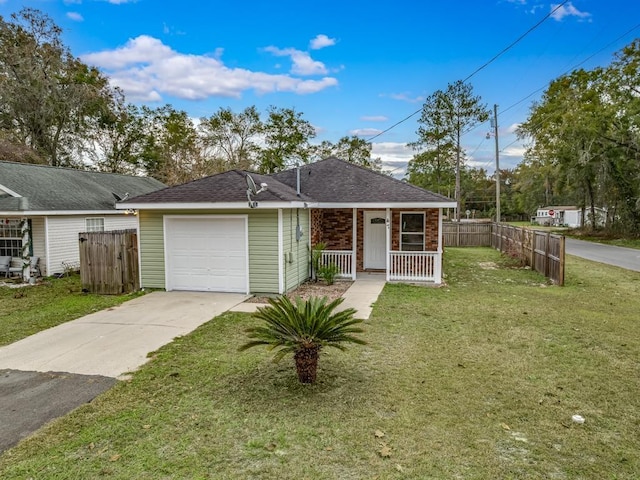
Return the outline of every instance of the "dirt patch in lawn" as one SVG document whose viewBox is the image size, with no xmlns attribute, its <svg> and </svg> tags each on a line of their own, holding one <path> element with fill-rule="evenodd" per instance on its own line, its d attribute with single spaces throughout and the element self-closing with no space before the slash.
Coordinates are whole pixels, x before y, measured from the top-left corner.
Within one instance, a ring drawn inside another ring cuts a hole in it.
<svg viewBox="0 0 640 480">
<path fill-rule="evenodd" d="M 292 299 L 299 297 L 303 299 L 307 299 L 314 296 L 319 297 L 327 297 L 331 301 L 342 296 L 343 294 L 353 283 L 352 281 L 337 281 L 330 286 L 323 282 L 315 282 L 311 281 L 303 284 L 293 291 L 288 293 L 287 296 Z M 267 303 L 270 297 L 260 296 L 256 296 L 247 300 L 246 302 L 253 303 Z"/>
</svg>

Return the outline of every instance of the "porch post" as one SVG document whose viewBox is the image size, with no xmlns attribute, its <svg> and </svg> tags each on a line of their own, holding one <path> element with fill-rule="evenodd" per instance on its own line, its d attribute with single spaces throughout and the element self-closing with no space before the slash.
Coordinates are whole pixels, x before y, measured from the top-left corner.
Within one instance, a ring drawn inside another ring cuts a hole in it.
<svg viewBox="0 0 640 480">
<path fill-rule="evenodd" d="M 352 215 L 352 230 L 353 228 L 352 237 L 352 257 L 351 262 L 352 280 L 356 281 L 357 271 L 357 240 L 358 242 L 357 233 L 357 208 L 353 208 Z"/>
<path fill-rule="evenodd" d="M 386 243 L 385 260 L 386 266 L 385 268 L 386 272 L 386 281 L 390 281 L 390 258 L 391 240 L 392 218 L 390 212 L 390 208 L 386 208 L 386 228 L 387 226 Z"/>
<path fill-rule="evenodd" d="M 29 229 L 28 220 L 25 216 L 21 221 L 22 244 L 21 260 L 22 262 L 22 271 L 23 281 L 28 282 L 30 279 L 30 255 L 31 237 Z"/>
<path fill-rule="evenodd" d="M 443 247 L 443 243 L 442 220 L 443 222 L 442 208 L 438 208 L 438 246 L 437 251 L 438 253 L 434 267 L 434 284 L 441 284 L 442 280 L 442 265 Z"/>
</svg>

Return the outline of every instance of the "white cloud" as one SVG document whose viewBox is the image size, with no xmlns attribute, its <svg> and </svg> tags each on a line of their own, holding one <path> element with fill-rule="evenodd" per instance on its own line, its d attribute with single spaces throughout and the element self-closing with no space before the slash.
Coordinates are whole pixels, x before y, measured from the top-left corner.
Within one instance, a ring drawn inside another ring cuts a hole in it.
<svg viewBox="0 0 640 480">
<path fill-rule="evenodd" d="M 276 56 L 282 57 L 286 56 L 290 57 L 292 64 L 291 73 L 297 75 L 323 75 L 327 74 L 327 70 L 324 64 L 321 62 L 313 60 L 308 52 L 305 52 L 292 48 L 281 49 L 274 46 L 269 46 L 264 48 L 264 50 Z"/>
<path fill-rule="evenodd" d="M 353 136 L 357 136 L 366 137 L 376 135 L 382 132 L 380 131 L 382 130 L 371 128 L 367 128 L 363 129 L 358 129 L 350 130 L 348 133 Z"/>
<path fill-rule="evenodd" d="M 565 17 L 569 16 L 573 16 L 577 17 L 581 19 L 585 19 L 591 17 L 591 13 L 579 11 L 572 3 L 573 2 L 569 2 L 557 9 L 551 16 L 551 17 L 557 21 L 562 21 Z M 551 10 L 553 10 L 560 4 L 551 4 Z"/>
<path fill-rule="evenodd" d="M 377 115 L 379 116 L 364 116 L 360 117 L 360 120 L 364 121 L 375 122 L 383 122 L 388 121 L 388 117 L 381 115 Z"/>
<path fill-rule="evenodd" d="M 85 20 L 84 19 L 80 13 L 76 12 L 69 12 L 66 14 L 67 18 L 77 22 L 81 22 Z"/>
<path fill-rule="evenodd" d="M 402 93 L 393 93 L 388 95 L 391 99 L 403 101 L 410 103 L 417 103 L 421 102 L 425 100 L 425 97 L 421 96 L 418 96 L 412 97 L 409 93 L 406 92 Z"/>
<path fill-rule="evenodd" d="M 512 134 L 516 133 L 517 129 L 519 128 L 521 124 L 519 123 L 513 123 L 505 130 L 507 134 Z"/>
<path fill-rule="evenodd" d="M 505 148 L 504 150 L 501 150 L 500 154 L 501 156 L 512 157 L 517 157 L 522 158 L 526 152 L 526 148 L 524 146 L 520 146 L 514 145 L 515 146 Z"/>
<path fill-rule="evenodd" d="M 336 40 L 327 36 L 323 34 L 320 34 L 310 41 L 309 48 L 313 50 L 316 50 L 335 45 L 336 44 Z"/>
<path fill-rule="evenodd" d="M 392 172 L 393 177 L 400 179 L 404 178 L 409 160 L 413 158 L 415 151 L 405 143 L 387 142 L 382 142 L 378 143 L 372 143 L 371 157 L 376 158 L 380 158 L 383 165 L 383 170 Z"/>
<path fill-rule="evenodd" d="M 308 94 L 320 91 L 338 84 L 337 78 L 326 76 L 316 80 L 307 80 L 284 74 L 277 75 L 240 68 L 228 68 L 221 59 L 222 49 L 217 49 L 214 55 L 194 55 L 177 52 L 158 39 L 144 35 L 129 40 L 124 46 L 115 49 L 82 55 L 82 60 L 103 69 L 108 75 L 113 83 L 123 89 L 125 93 L 133 99 L 144 101 L 161 101 L 164 94 L 186 99 L 202 99 L 213 96 L 239 98 L 244 91 L 253 90 L 259 94 L 275 92 L 291 92 L 299 94 Z"/>
</svg>

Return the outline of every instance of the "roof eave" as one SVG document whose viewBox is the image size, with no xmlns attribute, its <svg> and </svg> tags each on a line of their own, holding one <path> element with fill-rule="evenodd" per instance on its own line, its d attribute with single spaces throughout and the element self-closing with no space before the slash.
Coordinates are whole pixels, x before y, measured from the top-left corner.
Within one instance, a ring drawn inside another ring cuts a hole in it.
<svg viewBox="0 0 640 480">
<path fill-rule="evenodd" d="M 119 210 L 125 210 L 129 209 L 140 210 L 217 210 L 246 209 L 250 208 L 247 201 L 241 202 L 159 202 L 147 203 L 143 202 L 137 203 L 118 203 L 115 207 Z M 257 201 L 258 205 L 255 209 L 304 208 L 309 208 L 312 204 L 308 202 L 296 201 L 287 202 L 283 201 L 279 202 L 267 201 Z"/>
<path fill-rule="evenodd" d="M 13 210 L 9 211 L 0 211 L 0 216 L 54 216 L 77 215 L 121 215 L 125 212 L 116 210 Z"/>
<path fill-rule="evenodd" d="M 315 208 L 397 208 L 455 208 L 457 204 L 454 202 L 438 201 L 428 202 L 423 202 L 319 202 L 312 206 Z"/>
</svg>

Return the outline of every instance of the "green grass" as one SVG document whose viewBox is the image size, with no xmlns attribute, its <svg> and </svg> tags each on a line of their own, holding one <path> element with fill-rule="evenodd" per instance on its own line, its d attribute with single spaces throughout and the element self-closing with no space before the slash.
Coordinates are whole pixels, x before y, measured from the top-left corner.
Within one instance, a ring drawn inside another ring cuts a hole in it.
<svg viewBox="0 0 640 480">
<path fill-rule="evenodd" d="M 530 270 L 513 268 L 491 249 L 446 249 L 447 287 L 437 288 L 388 284 L 365 325 L 367 346 L 351 346 L 347 352 L 329 351 L 321 356 L 317 385 L 298 385 L 292 360 L 273 365 L 269 351 L 257 349 L 238 354 L 237 348 L 247 340 L 244 329 L 256 322 L 247 314 L 226 313 L 156 352 L 152 360 L 126 381 L 66 417 L 52 423 L 0 457 L 0 476 L 4 479 L 106 478 L 111 479 L 485 479 L 636 479 L 640 468 L 640 394 L 638 316 L 640 309 L 640 274 L 569 257 L 565 287 L 552 286 Z M 571 422 L 574 413 L 586 417 L 583 426 Z"/>
<path fill-rule="evenodd" d="M 82 293 L 79 274 L 58 279 L 50 278 L 35 286 L 26 286 L 18 288 L 0 287 L 0 346 L 11 343 L 43 330 L 96 311 L 117 305 L 140 294 L 114 296 L 98 295 Z"/>
</svg>

